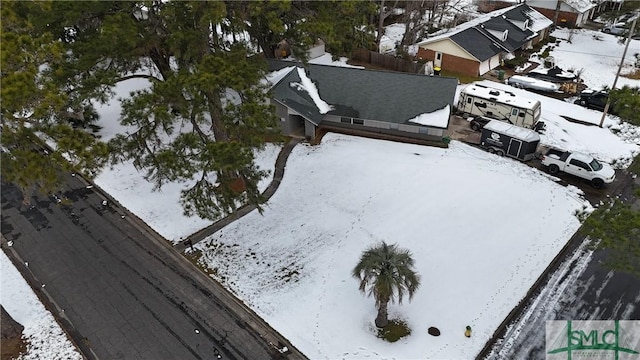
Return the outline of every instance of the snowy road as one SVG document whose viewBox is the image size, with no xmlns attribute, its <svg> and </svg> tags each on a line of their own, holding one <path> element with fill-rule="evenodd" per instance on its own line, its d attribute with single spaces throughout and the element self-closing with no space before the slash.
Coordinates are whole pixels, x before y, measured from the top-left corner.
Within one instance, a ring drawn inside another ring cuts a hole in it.
<svg viewBox="0 0 640 360">
<path fill-rule="evenodd" d="M 551 320 L 640 320 L 640 280 L 628 274 L 612 271 L 601 265 L 607 254 L 603 250 L 589 251 L 583 240 L 578 238 L 579 246 L 569 254 L 535 297 L 528 299 L 526 309 L 520 313 L 516 320 L 509 325 L 504 336 L 494 344 L 489 355 L 480 357 L 488 360 L 509 359 L 545 359 L 545 321 Z M 621 194 L 628 194 L 632 182 L 628 182 Z M 640 186 L 640 179 L 635 179 L 636 184 Z M 623 195 L 622 200 L 628 198 Z"/>
</svg>

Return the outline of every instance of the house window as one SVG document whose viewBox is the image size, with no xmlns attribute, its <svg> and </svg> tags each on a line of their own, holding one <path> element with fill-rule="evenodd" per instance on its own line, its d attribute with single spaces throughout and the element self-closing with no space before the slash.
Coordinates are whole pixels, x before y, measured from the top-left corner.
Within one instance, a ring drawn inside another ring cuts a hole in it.
<svg viewBox="0 0 640 360">
<path fill-rule="evenodd" d="M 467 102 L 468 104 L 472 103 L 472 98 L 467 98 Z"/>
<path fill-rule="evenodd" d="M 511 115 L 514 116 L 516 116 L 518 113 L 518 109 L 514 108 L 515 109 L 512 109 Z"/>
<path fill-rule="evenodd" d="M 474 103 L 475 106 L 479 108 L 485 108 L 487 107 L 486 103 L 481 103 L 478 102 Z"/>
<path fill-rule="evenodd" d="M 353 124 L 362 125 L 364 125 L 364 120 L 360 119 L 355 119 L 354 117 L 353 122 Z"/>
<path fill-rule="evenodd" d="M 341 123 L 347 123 L 351 124 L 351 118 L 345 117 L 341 117 Z"/>
<path fill-rule="evenodd" d="M 441 60 L 442 56 L 442 53 L 438 52 L 436 54 L 436 60 Z"/>
</svg>

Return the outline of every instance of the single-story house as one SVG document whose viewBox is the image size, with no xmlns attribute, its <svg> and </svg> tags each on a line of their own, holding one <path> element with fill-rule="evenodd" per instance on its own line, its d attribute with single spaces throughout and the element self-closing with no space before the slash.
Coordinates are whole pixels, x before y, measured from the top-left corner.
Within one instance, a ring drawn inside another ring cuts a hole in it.
<svg viewBox="0 0 640 360">
<path fill-rule="evenodd" d="M 527 4 L 546 16 L 549 20 L 554 20 L 557 7 L 559 2 L 560 7 L 558 12 L 557 23 L 556 25 L 560 25 L 572 27 L 583 27 L 587 21 L 592 18 L 598 5 L 589 0 L 527 0 Z"/>
<path fill-rule="evenodd" d="M 285 135 L 300 134 L 311 140 L 315 139 L 318 128 L 324 128 L 367 135 L 387 135 L 426 141 L 441 142 L 449 123 L 450 114 L 453 110 L 455 93 L 458 82 L 456 78 L 397 72 L 370 70 L 365 69 L 312 64 L 304 65 L 296 62 L 268 59 L 269 70 L 280 73 L 276 80 L 272 80 L 271 95 L 271 103 L 275 105 L 276 113 L 279 118 L 282 131 Z"/>
<path fill-rule="evenodd" d="M 544 16 L 525 4 L 519 4 L 491 12 L 428 39 L 419 43 L 417 58 L 426 61 L 432 62 L 434 67 L 474 76 L 482 75 L 499 66 L 504 59 L 512 57 L 514 52 L 520 49 L 527 49 L 534 45 L 548 35 L 551 21 Z"/>
</svg>

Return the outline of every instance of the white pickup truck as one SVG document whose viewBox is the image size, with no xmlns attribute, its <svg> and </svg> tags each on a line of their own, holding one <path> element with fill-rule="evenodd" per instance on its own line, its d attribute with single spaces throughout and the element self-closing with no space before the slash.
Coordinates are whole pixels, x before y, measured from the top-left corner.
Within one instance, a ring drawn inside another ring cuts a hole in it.
<svg viewBox="0 0 640 360">
<path fill-rule="evenodd" d="M 590 181 L 594 188 L 600 188 L 605 184 L 609 184 L 613 182 L 615 178 L 615 171 L 611 166 L 605 163 L 601 163 L 589 155 L 577 152 L 571 152 L 554 149 L 549 149 L 541 158 L 542 164 L 546 166 L 550 174 L 556 174 L 562 171 L 566 173 L 571 174 Z"/>
</svg>

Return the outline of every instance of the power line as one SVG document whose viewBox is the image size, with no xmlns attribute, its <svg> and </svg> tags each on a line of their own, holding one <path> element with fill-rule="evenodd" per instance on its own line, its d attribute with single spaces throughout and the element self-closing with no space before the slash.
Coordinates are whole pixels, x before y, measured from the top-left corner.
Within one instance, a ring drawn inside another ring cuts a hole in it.
<svg viewBox="0 0 640 360">
<path fill-rule="evenodd" d="M 559 51 L 560 52 L 564 52 L 582 54 L 586 54 L 594 56 L 608 57 L 615 58 L 620 58 L 620 56 L 613 55 L 595 54 L 591 52 L 586 52 L 574 51 L 566 50 L 554 49 L 553 52 Z"/>
</svg>

